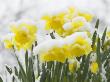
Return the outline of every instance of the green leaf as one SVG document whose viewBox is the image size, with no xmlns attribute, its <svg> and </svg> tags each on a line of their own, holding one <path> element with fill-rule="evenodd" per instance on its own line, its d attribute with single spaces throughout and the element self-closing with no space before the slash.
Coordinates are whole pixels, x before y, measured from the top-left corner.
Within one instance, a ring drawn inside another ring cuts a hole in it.
<svg viewBox="0 0 110 82">
<path fill-rule="evenodd" d="M 100 47 L 101 49 L 100 39 L 98 35 L 97 47 L 97 52 L 98 58 L 100 55 Z"/>
<path fill-rule="evenodd" d="M 91 53 L 89 54 L 88 55 L 85 59 L 85 63 L 83 67 L 85 68 L 83 70 L 82 81 L 85 82 L 85 78 L 86 79 L 88 74 L 89 68 L 90 56 Z"/>
<path fill-rule="evenodd" d="M 3 82 L 2 78 L 0 76 L 0 82 Z"/>
<path fill-rule="evenodd" d="M 7 71 L 11 74 L 12 74 L 12 69 L 10 67 L 6 66 Z"/>
<path fill-rule="evenodd" d="M 107 28 L 105 28 L 102 38 L 102 45 L 103 47 L 104 43 L 106 35 Z"/>
<path fill-rule="evenodd" d="M 46 73 L 45 64 L 43 62 L 42 67 L 42 72 L 40 80 L 40 82 L 47 82 L 45 81 L 46 79 Z"/>
<path fill-rule="evenodd" d="M 96 41 L 97 35 L 97 31 L 95 31 L 92 38 L 92 47 L 93 49 Z"/>
<path fill-rule="evenodd" d="M 102 55 L 100 51 L 101 47 L 100 39 L 98 35 L 97 49 L 96 54 L 97 52 L 97 61 L 99 65 L 99 69 L 100 67 L 99 71 L 101 74 L 102 69 L 101 71 L 102 58 Z"/>
<path fill-rule="evenodd" d="M 77 75 L 76 79 L 77 77 L 77 82 L 86 82 L 86 81 L 88 78 L 89 70 L 90 56 L 91 52 L 90 54 L 87 55 L 89 56 L 82 56 L 81 60 L 83 61 L 80 63 L 80 68 L 76 71 Z"/>
<path fill-rule="evenodd" d="M 99 18 L 96 22 L 95 28 L 98 29 L 99 25 Z"/>
<path fill-rule="evenodd" d="M 17 61 L 20 68 L 21 75 L 18 76 L 22 76 L 22 80 L 25 82 L 26 80 L 26 74 L 21 63 L 20 62 L 17 56 L 16 57 Z"/>
<path fill-rule="evenodd" d="M 25 62 L 26 72 L 27 74 L 28 68 L 28 51 L 26 51 L 25 56 Z"/>
<path fill-rule="evenodd" d="M 40 70 L 39 61 L 38 54 L 37 56 L 37 66 L 38 72 L 38 76 L 40 76 Z"/>
<path fill-rule="evenodd" d="M 18 71 L 16 67 L 14 67 L 15 75 L 18 76 Z"/>
<path fill-rule="evenodd" d="M 97 32 L 99 26 L 99 18 L 96 22 L 95 29 L 96 27 L 97 31 L 96 29 L 94 33 L 93 32 L 92 41 L 92 47 L 93 49 L 96 42 L 97 36 Z"/>
<path fill-rule="evenodd" d="M 29 81 L 33 82 L 33 76 L 32 78 L 33 72 L 33 63 L 31 58 L 29 58 L 29 65 L 27 73 L 28 71 L 27 76 L 27 78 L 29 82 L 31 82 Z"/>
</svg>

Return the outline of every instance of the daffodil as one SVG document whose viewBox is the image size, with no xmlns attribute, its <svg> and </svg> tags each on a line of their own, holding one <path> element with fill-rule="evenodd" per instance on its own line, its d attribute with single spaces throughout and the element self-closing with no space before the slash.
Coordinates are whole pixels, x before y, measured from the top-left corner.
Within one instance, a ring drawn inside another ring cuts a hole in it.
<svg viewBox="0 0 110 82">
<path fill-rule="evenodd" d="M 71 58 L 74 56 L 71 55 L 70 48 L 68 45 L 64 45 L 60 47 L 54 47 L 53 45 L 52 49 L 51 49 L 46 52 L 41 54 L 40 56 L 40 60 L 43 61 L 49 62 L 50 61 L 55 61 L 64 63 L 65 62 L 67 58 Z"/>
<path fill-rule="evenodd" d="M 66 57 L 64 56 L 69 53 L 65 53 L 67 52 L 64 46 L 64 49 L 63 46 L 62 40 L 58 39 L 59 40 L 55 39 L 51 39 L 53 40 L 48 40 L 40 44 L 34 48 L 34 54 L 38 54 L 39 58 L 41 62 L 47 62 L 52 61 L 63 62 L 61 63 L 65 62 Z"/>
<path fill-rule="evenodd" d="M 80 65 L 76 58 L 70 58 L 72 59 L 68 59 L 69 65 L 69 71 L 73 73 L 74 72 L 80 67 Z"/>
<path fill-rule="evenodd" d="M 96 62 L 92 62 L 90 66 L 90 71 L 95 74 L 98 72 L 99 68 L 98 63 Z"/>
<path fill-rule="evenodd" d="M 45 29 L 47 30 L 51 30 L 52 29 L 56 31 L 60 36 L 64 31 L 62 27 L 64 23 L 64 13 L 59 13 L 58 15 L 52 16 L 44 16 L 43 15 L 42 20 L 45 20 L 46 21 L 46 25 Z"/>
<path fill-rule="evenodd" d="M 64 34 L 66 35 L 70 35 L 75 32 L 79 31 L 80 28 L 84 26 L 84 21 L 77 19 L 79 20 L 75 20 L 71 22 L 69 22 L 64 24 L 63 27 L 65 31 Z"/>
<path fill-rule="evenodd" d="M 92 51 L 91 44 L 84 38 L 79 36 L 79 37 L 76 38 L 74 43 L 70 46 L 71 52 L 73 56 L 79 57 L 83 55 L 87 55 Z"/>
<path fill-rule="evenodd" d="M 14 46 L 12 40 L 13 34 L 11 33 L 9 33 L 7 34 L 2 37 L 1 36 L 1 40 L 4 44 L 5 48 L 12 48 Z"/>
<path fill-rule="evenodd" d="M 13 45 L 12 41 L 8 40 L 4 40 L 5 47 L 8 48 L 12 48 L 13 46 Z"/>
<path fill-rule="evenodd" d="M 13 40 L 14 45 L 19 49 L 24 48 L 22 49 L 27 49 L 31 47 L 33 43 L 36 39 L 36 33 L 37 29 L 35 25 L 34 25 L 23 23 L 19 24 L 18 26 L 16 25 L 12 25 L 11 30 L 11 31 L 14 35 L 12 40 Z"/>
<path fill-rule="evenodd" d="M 65 39 L 66 41 L 64 42 L 68 42 L 66 44 L 70 45 L 69 46 L 69 52 L 71 52 L 71 56 L 75 57 L 79 57 L 84 55 L 88 55 L 92 50 L 91 45 L 91 40 L 88 36 L 86 32 L 77 32 L 71 35 L 66 37 Z M 71 43 L 68 43 L 69 41 Z M 72 39 L 71 40 L 71 38 L 72 38 Z"/>
<path fill-rule="evenodd" d="M 47 62 L 51 61 L 55 61 L 64 63 L 66 59 L 66 53 L 67 51 L 62 49 L 62 48 L 55 47 L 53 48 L 47 52 L 43 54 L 40 55 L 41 61 L 46 61 Z"/>
<path fill-rule="evenodd" d="M 65 23 L 63 26 L 64 30 L 65 30 L 64 35 L 67 36 L 65 35 L 70 35 L 76 32 L 87 32 L 88 36 L 90 36 L 92 32 L 91 28 L 92 29 L 91 27 L 85 19 L 86 18 L 80 17 L 74 17 L 76 18 L 72 18 L 74 19 L 70 22 Z"/>
</svg>

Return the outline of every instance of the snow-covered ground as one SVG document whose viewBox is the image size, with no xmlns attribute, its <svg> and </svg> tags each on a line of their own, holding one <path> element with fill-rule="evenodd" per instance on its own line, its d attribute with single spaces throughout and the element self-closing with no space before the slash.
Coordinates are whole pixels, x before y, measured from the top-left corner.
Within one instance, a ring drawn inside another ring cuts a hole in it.
<svg viewBox="0 0 110 82">
<path fill-rule="evenodd" d="M 2 36 L 7 33 L 8 33 L 9 29 L 9 27 L 8 27 L 11 22 L 26 18 L 27 19 L 29 19 L 37 21 L 41 15 L 45 14 L 47 12 L 53 12 L 55 11 L 64 9 L 64 8 L 69 6 L 72 5 L 82 10 L 93 13 L 96 17 L 96 18 L 100 18 L 102 23 L 108 25 L 110 25 L 110 0 L 0 0 L 0 36 Z M 5 64 L 12 65 L 16 65 L 16 62 L 14 62 L 14 58 L 11 54 L 10 52 L 5 49 L 4 48 L 2 44 L 0 44 L 0 73 L 1 75 L 4 70 L 4 66 Z"/>
</svg>

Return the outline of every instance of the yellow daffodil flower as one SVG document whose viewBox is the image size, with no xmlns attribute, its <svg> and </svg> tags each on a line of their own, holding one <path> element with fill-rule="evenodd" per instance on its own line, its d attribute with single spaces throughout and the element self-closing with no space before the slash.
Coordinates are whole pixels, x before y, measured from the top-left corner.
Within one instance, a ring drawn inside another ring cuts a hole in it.
<svg viewBox="0 0 110 82">
<path fill-rule="evenodd" d="M 78 59 L 72 58 L 70 59 L 68 59 L 69 65 L 69 71 L 73 73 L 74 72 L 80 67 L 80 65 L 78 61 L 76 60 Z"/>
<path fill-rule="evenodd" d="M 54 16 L 45 16 L 41 18 L 46 21 L 46 28 L 44 29 L 49 30 L 51 30 L 52 29 L 56 31 L 60 36 L 64 31 L 62 27 L 64 23 L 64 14 L 62 13 L 59 14 Z"/>
<path fill-rule="evenodd" d="M 40 60 L 44 62 L 44 61 L 48 62 L 51 61 L 55 61 L 64 63 L 66 59 L 66 55 L 68 54 L 67 51 L 62 48 L 55 47 L 53 48 L 47 52 L 40 55 Z"/>
<path fill-rule="evenodd" d="M 66 28 L 66 29 L 64 33 L 65 36 L 73 34 L 75 32 L 81 31 L 79 29 L 84 26 L 84 22 L 80 20 L 78 20 L 76 21 L 70 22 L 70 25 L 66 26 L 65 24 L 64 29 Z"/>
<path fill-rule="evenodd" d="M 76 63 L 71 63 L 73 64 L 69 64 L 69 70 L 70 72 L 74 72 L 75 71 L 77 66 Z"/>
<path fill-rule="evenodd" d="M 35 37 L 37 29 L 35 25 L 26 24 L 24 23 L 19 24 L 21 25 L 15 26 L 13 25 L 11 29 L 11 33 L 12 31 L 14 33 L 13 42 L 18 49 L 24 48 L 22 49 L 27 49 L 31 47 L 36 38 L 36 35 Z"/>
<path fill-rule="evenodd" d="M 97 62 L 92 62 L 90 66 L 90 71 L 95 74 L 97 73 L 99 69 L 98 64 Z"/>
<path fill-rule="evenodd" d="M 76 57 L 79 57 L 83 55 L 88 55 L 92 50 L 91 45 L 85 38 L 81 37 L 77 37 L 74 43 L 74 45 L 73 43 L 70 47 L 72 55 Z"/>
<path fill-rule="evenodd" d="M 13 47 L 13 43 L 9 40 L 4 40 L 5 47 L 8 48 L 12 48 Z"/>
</svg>

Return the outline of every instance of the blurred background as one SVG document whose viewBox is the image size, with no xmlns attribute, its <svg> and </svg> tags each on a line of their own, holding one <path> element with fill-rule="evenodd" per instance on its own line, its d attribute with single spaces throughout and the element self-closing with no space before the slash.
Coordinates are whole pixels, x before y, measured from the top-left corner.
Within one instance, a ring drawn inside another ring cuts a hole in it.
<svg viewBox="0 0 110 82">
<path fill-rule="evenodd" d="M 101 21 L 105 24 L 109 25 L 110 23 L 110 0 L 0 0 L 0 30 L 3 34 L 4 30 L 5 30 L 6 33 L 6 28 L 9 23 L 13 21 L 14 21 L 24 18 L 28 18 L 33 20 L 37 20 L 40 16 L 46 12 L 50 12 L 52 11 L 64 9 L 66 7 L 72 5 L 82 10 L 93 13 L 96 17 L 96 18 L 100 18 Z"/>
<path fill-rule="evenodd" d="M 29 19 L 37 21 L 41 16 L 47 12 L 53 12 L 59 10 L 61 10 L 69 6 L 74 6 L 79 9 L 85 11 L 92 13 L 95 17 L 96 19 L 99 18 L 101 22 L 101 26 L 103 30 L 103 27 L 108 26 L 110 25 L 110 0 L 0 0 L 0 36 L 2 36 L 8 32 L 9 30 L 9 28 L 8 27 L 11 22 L 26 18 L 27 19 Z M 12 65 L 16 65 L 16 62 L 14 62 L 14 59 L 12 55 L 11 56 L 8 50 L 4 49 L 2 44 L 0 44 L 0 74 L 2 74 L 4 69 L 5 69 L 4 66 L 5 64 Z"/>
</svg>

